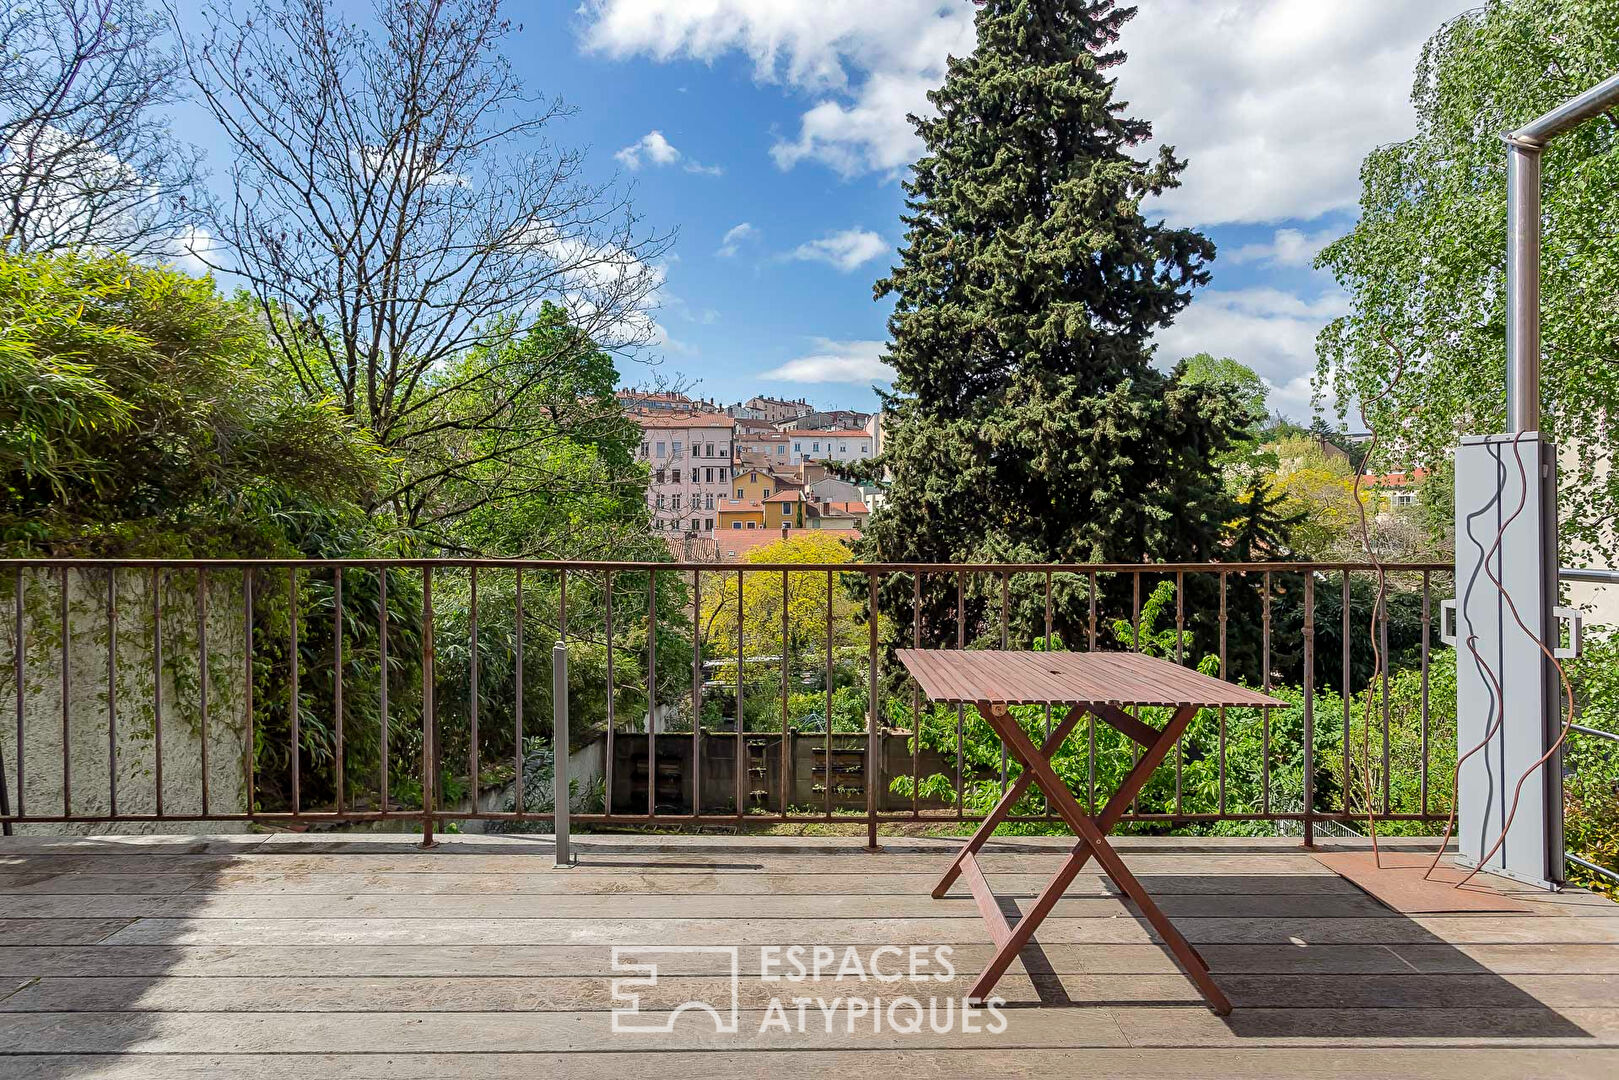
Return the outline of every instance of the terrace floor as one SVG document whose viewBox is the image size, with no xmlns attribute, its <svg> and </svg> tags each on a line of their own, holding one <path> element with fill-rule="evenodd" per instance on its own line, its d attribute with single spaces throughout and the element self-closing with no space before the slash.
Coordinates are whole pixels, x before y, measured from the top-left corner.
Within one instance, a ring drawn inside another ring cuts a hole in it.
<svg viewBox="0 0 1619 1080">
<path fill-rule="evenodd" d="M 874 855 L 853 838 L 582 836 L 577 868 L 553 870 L 547 837 L 456 836 L 427 853 L 400 836 L 275 836 L 0 839 L 0 1077 L 427 1077 L 712 1078 L 738 1076 L 929 1078 L 990 1076 L 1229 1077 L 1619 1075 L 1619 906 L 1583 892 L 1533 895 L 1526 913 L 1406 916 L 1388 909 L 1284 840 L 1120 839 L 1128 863 L 1210 963 L 1236 1010 L 1216 1018 L 1103 877 L 1083 874 L 1002 984 L 1006 1030 L 900 1033 L 839 1010 L 830 1030 L 814 1004 L 800 1033 L 794 996 L 959 997 L 989 950 L 988 933 L 965 889 L 935 901 L 927 893 L 957 841 L 893 837 Z M 761 945 L 856 946 L 863 967 L 879 945 L 952 945 L 956 980 L 911 982 L 766 983 L 759 975 Z M 646 1013 L 702 998 L 725 1008 L 731 985 L 725 951 L 680 951 L 665 946 L 739 946 L 738 1030 L 719 1034 L 710 1014 L 688 1010 L 665 1032 L 613 1033 L 613 949 L 659 965 L 658 984 L 640 989 Z M 979 857 L 996 890 L 1024 907 L 1060 859 L 1056 840 L 1006 838 Z M 785 1022 L 761 1028 L 772 996 L 785 1001 Z"/>
</svg>

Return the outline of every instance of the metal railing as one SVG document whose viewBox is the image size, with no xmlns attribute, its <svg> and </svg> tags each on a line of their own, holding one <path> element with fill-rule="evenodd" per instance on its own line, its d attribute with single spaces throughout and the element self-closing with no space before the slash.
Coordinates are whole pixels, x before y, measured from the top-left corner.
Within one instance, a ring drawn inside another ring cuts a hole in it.
<svg viewBox="0 0 1619 1080">
<path fill-rule="evenodd" d="M 28 560 L 0 562 L 0 612 L 10 608 L 9 665 L 0 654 L 0 684 L 13 695 L 15 730 L 0 735 L 0 823 L 239 821 L 309 827 L 395 823 L 432 833 L 451 822 L 548 823 L 553 815 L 535 768 L 549 746 L 570 744 L 533 718 L 555 704 L 545 664 L 524 666 L 535 636 L 566 644 L 572 744 L 599 757 L 599 804 L 571 814 L 576 823 L 628 826 L 862 822 L 873 845 L 880 823 L 978 821 L 972 794 L 1006 790 L 1007 759 L 985 760 L 973 710 L 932 708 L 888 654 L 891 647 L 1026 648 L 1060 638 L 1064 648 L 1147 650 L 1267 689 L 1294 686 L 1298 705 L 1240 716 L 1209 710 L 1201 749 L 1184 742 L 1124 820 L 1160 823 L 1285 822 L 1310 840 L 1316 823 L 1365 819 L 1441 823 L 1448 815 L 1450 771 L 1431 768 L 1430 676 L 1436 591 L 1448 596 L 1449 564 L 764 564 L 518 561 L 473 559 L 225 560 Z M 1134 748 L 1091 725 L 1069 777 L 1093 807 L 1105 799 L 1108 768 Z M 1372 651 L 1403 654 L 1415 713 L 1394 719 L 1388 663 L 1373 673 Z M 1043 805 L 1029 803 L 1009 821 L 1058 822 Z"/>
</svg>

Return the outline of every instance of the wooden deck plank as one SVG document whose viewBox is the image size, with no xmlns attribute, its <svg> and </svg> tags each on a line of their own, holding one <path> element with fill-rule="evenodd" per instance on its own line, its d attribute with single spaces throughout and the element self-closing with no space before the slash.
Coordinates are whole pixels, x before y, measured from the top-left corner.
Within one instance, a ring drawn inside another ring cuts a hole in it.
<svg viewBox="0 0 1619 1080">
<path fill-rule="evenodd" d="M 550 866 L 551 854 L 547 849 L 528 855 L 341 853 L 328 856 L 282 852 L 255 856 L 142 854 L 38 854 L 0 857 L 0 869 L 16 872 L 179 873 L 221 873 L 248 868 L 284 873 L 405 873 L 530 874 Z M 742 873 L 813 874 L 877 872 L 937 875 L 940 861 L 948 862 L 956 848 L 943 848 L 936 851 L 911 854 L 792 854 L 697 851 L 690 855 L 612 853 L 586 854 L 572 874 Z M 1338 876 L 1311 858 L 1247 854 L 1213 854 L 1192 859 L 1182 855 L 1125 851 L 1121 853 L 1132 872 L 1197 876 L 1240 874 Z M 1062 853 L 1052 852 L 990 852 L 979 855 L 986 873 L 1050 874 Z"/>
<path fill-rule="evenodd" d="M 720 920 L 974 918 L 978 912 L 971 897 L 957 895 L 938 900 L 913 894 L 846 895 L 808 892 L 743 896 L 706 894 L 674 896 L 631 892 L 595 895 L 317 895 L 279 894 L 233 896 L 193 893 L 178 895 L 0 895 L 0 919 L 150 919 L 353 918 L 386 919 L 443 918 L 494 920 L 542 917 L 550 919 L 653 918 L 677 912 L 683 918 Z M 1374 900 L 1359 893 L 1328 895 L 1165 895 L 1158 905 L 1172 917 L 1277 918 L 1307 913 L 1313 918 L 1401 918 Z M 1129 914 L 1132 909 L 1123 898 L 1067 897 L 1058 902 L 1053 917 L 1113 919 Z"/>
<path fill-rule="evenodd" d="M 451 869 L 441 872 L 302 873 L 235 869 L 212 874 L 66 873 L 0 873 L 0 895 L 175 895 L 196 891 L 218 896 L 270 894 L 469 895 L 513 894 L 594 896 L 606 894 L 669 895 L 714 894 L 735 897 L 765 895 L 916 895 L 924 877 L 938 877 L 939 863 L 926 873 L 771 873 L 755 872 L 579 873 L 550 870 L 504 874 L 467 874 Z M 1364 895 L 1354 884 L 1336 876 L 1283 874 L 1137 875 L 1153 895 Z M 995 888 L 1002 897 L 1034 896 L 1049 878 L 1049 873 L 998 874 Z M 1082 872 L 1069 888 L 1069 895 L 1118 895 L 1118 890 L 1099 872 Z"/>
<path fill-rule="evenodd" d="M 352 945 L 339 946 L 234 946 L 0 947 L 0 974 L 31 976 L 247 976 L 275 978 L 333 973 L 352 977 L 375 976 L 579 975 L 605 977 L 612 973 L 609 951 L 598 946 L 444 945 Z M 1415 967 L 1386 945 L 1323 945 L 1302 949 L 1292 945 L 1209 945 L 1200 950 L 1216 972 L 1337 975 L 1411 973 Z M 1174 962 L 1157 944 L 1054 944 L 1028 948 L 1011 971 L 1140 975 L 1176 973 Z M 1493 947 L 1512 951 L 1512 958 L 1494 957 L 1498 968 L 1529 973 L 1578 970 L 1590 973 L 1619 973 L 1619 946 L 1525 946 Z M 677 975 L 719 974 L 723 962 L 713 954 L 694 953 L 658 957 L 661 972 Z M 986 939 L 952 946 L 952 960 L 960 968 L 978 970 L 988 961 L 992 947 Z M 1434 969 L 1473 972 L 1492 970 L 1443 945 L 1454 955 L 1448 968 L 1434 960 Z"/>
<path fill-rule="evenodd" d="M 0 1012 L 300 1012 L 304 1011 L 397 1012 L 598 1011 L 615 1007 L 610 978 L 603 975 L 415 977 L 343 976 L 334 962 L 326 975 L 279 977 L 54 977 L 0 980 Z M 1263 975 L 1222 973 L 1221 983 L 1236 1006 L 1244 1008 L 1374 1009 L 1487 1008 L 1605 1008 L 1619 1001 L 1619 975 L 1386 974 L 1327 980 L 1318 974 Z M 1201 997 L 1180 973 L 1112 975 L 1080 974 L 1030 976 L 1022 972 L 1005 976 L 996 992 L 1010 1003 L 1094 1006 L 1119 1004 L 1200 1005 Z M 772 999 L 801 994 L 828 998 L 872 992 L 874 984 L 829 978 L 786 984 L 749 975 L 739 980 L 739 1000 L 743 1008 L 764 1009 Z M 657 985 L 639 990 L 643 1009 L 670 1010 L 690 1000 L 725 1000 L 731 991 L 728 977 L 660 975 Z M 900 984 L 903 992 L 961 997 L 968 991 L 976 969 L 944 981 Z"/>
<path fill-rule="evenodd" d="M 945 918 L 828 919 L 796 918 L 762 919 L 599 918 L 589 919 L 515 918 L 485 921 L 446 918 L 139 919 L 105 936 L 108 945 L 157 944 L 212 945 L 492 944 L 525 945 L 595 944 L 600 946 L 669 944 L 750 946 L 793 942 L 838 945 L 956 945 L 982 939 L 983 931 L 974 919 Z M 1384 944 L 1619 943 L 1619 923 L 1590 917 L 1480 916 L 1450 918 L 1180 918 L 1176 926 L 1195 944 Z M 1118 918 L 1052 918 L 1041 927 L 1041 944 L 1071 943 L 1126 944 L 1155 940 L 1146 924 L 1122 916 Z M 52 944 L 53 928 L 79 923 L 102 930 L 115 920 L 38 920 L 12 920 L 21 934 L 45 937 L 19 943 Z M 81 937 L 91 930 L 64 931 Z"/>
<path fill-rule="evenodd" d="M 1619 1063 L 1619 1051 L 1603 1048 L 1336 1048 L 1328 1055 L 1302 1055 L 1266 1049 L 1210 1048 L 1193 1050 L 1092 1048 L 1085 1052 L 1085 1074 L 1114 1080 L 1206 1080 L 1210 1075 L 1245 1080 L 1367 1080 L 1417 1076 L 1439 1080 L 1520 1080 L 1524 1076 L 1545 1075 L 1577 1080 L 1611 1077 Z M 633 1053 L 609 1051 L 584 1055 L 542 1054 L 357 1054 L 47 1055 L 18 1059 L 10 1080 L 56 1080 L 61 1077 L 93 1075 L 101 1080 L 165 1080 L 200 1076 L 212 1080 L 258 1080 L 277 1075 L 347 1080 L 375 1080 L 380 1074 L 392 1080 L 532 1080 L 536 1077 L 568 1076 L 569 1080 L 620 1080 L 646 1071 L 646 1058 Z M 1073 1054 L 1063 1050 L 964 1050 L 857 1051 L 671 1052 L 656 1057 L 659 1080 L 752 1080 L 768 1075 L 792 1076 L 797 1080 L 848 1080 L 852 1077 L 904 1075 L 908 1080 L 949 1080 L 992 1075 L 1013 1080 L 1047 1080 L 1073 1071 Z"/>
</svg>

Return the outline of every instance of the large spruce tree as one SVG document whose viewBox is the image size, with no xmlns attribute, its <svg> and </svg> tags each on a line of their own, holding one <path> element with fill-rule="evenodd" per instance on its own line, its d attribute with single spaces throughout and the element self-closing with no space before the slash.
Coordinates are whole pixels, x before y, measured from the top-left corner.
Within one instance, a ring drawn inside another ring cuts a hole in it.
<svg viewBox="0 0 1619 1080">
<path fill-rule="evenodd" d="M 1141 200 L 1174 185 L 1183 166 L 1168 146 L 1136 158 L 1151 136 L 1150 124 L 1126 117 L 1106 71 L 1125 57 L 1111 48 L 1133 11 L 1106 0 L 988 0 L 977 14 L 977 47 L 972 57 L 950 60 L 944 86 L 929 95 L 938 117 L 912 120 L 927 148 L 905 187 L 909 212 L 900 266 L 876 286 L 877 297 L 895 297 L 887 360 L 897 372 L 884 437 L 893 490 L 865 543 L 866 554 L 891 561 L 1128 561 L 1215 558 L 1222 524 L 1232 510 L 1211 460 L 1249 419 L 1227 392 L 1163 374 L 1152 367 L 1150 337 L 1187 304 L 1193 287 L 1206 283 L 1214 245 L 1200 233 L 1144 220 Z"/>
</svg>

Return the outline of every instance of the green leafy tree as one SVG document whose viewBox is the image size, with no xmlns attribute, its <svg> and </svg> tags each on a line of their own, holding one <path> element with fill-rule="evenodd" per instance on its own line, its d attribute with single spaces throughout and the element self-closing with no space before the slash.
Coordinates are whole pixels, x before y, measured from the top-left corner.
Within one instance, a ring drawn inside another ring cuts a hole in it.
<svg viewBox="0 0 1619 1080">
<path fill-rule="evenodd" d="M 0 535 L 7 543 L 83 553 L 250 554 L 296 550 L 331 555 L 321 537 L 345 534 L 362 523 L 358 510 L 381 466 L 373 443 L 328 402 L 307 400 L 281 376 L 262 321 L 250 303 L 222 298 L 211 283 L 116 256 L 71 255 L 0 257 L 0 518 Z"/>
<path fill-rule="evenodd" d="M 1442 26 L 1421 51 L 1413 91 L 1418 131 L 1412 138 L 1373 150 L 1363 162 L 1359 221 L 1350 233 L 1321 252 L 1317 265 L 1331 271 L 1350 296 L 1351 311 L 1325 328 L 1318 342 L 1318 379 L 1340 396 L 1368 403 L 1368 419 L 1377 430 L 1400 432 L 1399 447 L 1410 464 L 1434 465 L 1461 434 L 1500 431 L 1504 425 L 1506 183 L 1501 135 L 1610 76 L 1619 66 L 1619 4 L 1611 0 L 1491 0 Z M 1569 444 L 1560 481 L 1565 540 L 1616 553 L 1611 523 L 1619 509 L 1619 475 L 1607 470 L 1608 432 L 1619 400 L 1619 308 L 1614 302 L 1615 257 L 1613 207 L 1619 203 L 1619 117 L 1597 117 L 1553 143 L 1543 155 L 1542 372 L 1543 429 Z M 1389 342 L 1405 355 L 1404 374 L 1383 398 L 1398 362 Z"/>
<path fill-rule="evenodd" d="M 1169 323 L 1207 279 L 1213 244 L 1196 231 L 1147 222 L 1140 201 L 1177 184 L 1182 165 L 1167 146 L 1143 156 L 1152 128 L 1126 115 L 1105 72 L 1124 58 L 1113 46 L 1131 12 L 1105 0 L 993 0 L 976 15 L 977 47 L 970 57 L 950 60 L 944 85 L 929 95 L 939 115 L 912 120 L 926 148 L 907 183 L 907 230 L 898 265 L 875 292 L 895 300 L 886 359 L 897 372 L 886 431 L 892 490 L 863 541 L 863 554 L 890 561 L 1125 561 L 1214 558 L 1232 506 L 1213 458 L 1231 445 L 1251 417 L 1227 388 L 1164 374 L 1152 368 L 1151 335 Z M 931 623 L 953 619 L 953 598 L 931 587 L 922 617 Z M 1077 628 L 1082 602 L 1061 602 L 1056 629 L 1069 635 Z M 909 590 L 899 581 L 884 605 L 909 624 Z"/>
<path fill-rule="evenodd" d="M 1256 431 L 1267 419 L 1268 389 L 1263 379 L 1251 368 L 1229 357 L 1215 357 L 1205 351 L 1183 359 L 1184 370 L 1180 379 L 1187 384 L 1213 384 L 1229 389 L 1238 402 L 1247 409 L 1252 418 L 1250 427 Z"/>
</svg>

